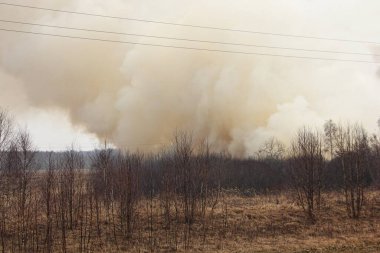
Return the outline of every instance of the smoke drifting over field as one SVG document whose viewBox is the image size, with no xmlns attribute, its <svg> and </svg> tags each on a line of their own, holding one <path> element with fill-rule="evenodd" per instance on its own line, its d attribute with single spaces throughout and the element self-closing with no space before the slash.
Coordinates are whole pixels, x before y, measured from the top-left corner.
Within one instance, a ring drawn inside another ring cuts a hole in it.
<svg viewBox="0 0 380 253">
<path fill-rule="evenodd" d="M 1 106 L 10 106 L 21 103 L 43 108 L 59 108 L 67 111 L 73 123 L 82 126 L 102 139 L 108 137 L 116 146 L 146 149 L 155 148 L 154 144 L 169 143 L 175 129 L 191 130 L 197 138 L 208 137 L 212 145 L 219 150 L 227 150 L 236 155 L 248 155 L 255 151 L 268 137 L 275 136 L 286 142 L 298 127 L 305 124 L 321 126 L 326 119 L 361 121 L 371 131 L 375 131 L 380 111 L 380 85 L 378 65 L 368 64 L 304 60 L 161 48 L 7 33 L 0 32 L 0 88 L 7 92 L 0 94 Z M 180 1 L 174 0 L 158 1 L 60 1 L 33 1 L 33 5 L 70 10 L 159 20 L 180 23 L 297 34 L 305 34 L 380 41 L 379 17 L 376 12 L 380 7 L 379 1 L 369 1 L 365 7 L 358 1 L 291 1 L 207 1 Z M 246 43 L 371 53 L 374 49 L 371 45 L 264 36 L 150 24 L 49 12 L 2 7 L 0 15 L 6 19 L 106 30 L 187 38 Z M 300 55 L 332 58 L 374 60 L 374 57 L 322 54 L 180 42 L 43 28 L 32 28 L 37 31 L 70 35 L 173 45 L 243 51 Z M 353 21 L 342 8 L 358 8 L 358 17 Z M 9 28 L 31 30 L 25 26 L 0 24 Z"/>
</svg>

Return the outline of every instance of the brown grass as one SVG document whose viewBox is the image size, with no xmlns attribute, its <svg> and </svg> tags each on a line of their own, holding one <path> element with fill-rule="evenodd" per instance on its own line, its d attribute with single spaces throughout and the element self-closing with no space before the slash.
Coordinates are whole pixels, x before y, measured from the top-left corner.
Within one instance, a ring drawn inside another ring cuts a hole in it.
<svg viewBox="0 0 380 253">
<path fill-rule="evenodd" d="M 229 252 L 244 253 L 257 252 L 264 253 L 281 252 L 285 253 L 292 252 L 360 253 L 369 252 L 380 252 L 380 191 L 372 191 L 367 193 L 366 205 L 361 218 L 356 220 L 350 219 L 346 213 L 343 195 L 336 192 L 324 194 L 321 208 L 317 213 L 317 222 L 313 225 L 308 222 L 304 213 L 293 200 L 295 199 L 290 192 L 286 193 L 250 196 L 243 196 L 231 191 L 226 192 L 212 211 L 210 207 L 207 211 L 205 226 L 202 226 L 202 221 L 198 218 L 191 228 L 191 237 L 189 246 L 184 245 L 184 234 L 187 228 L 185 224 L 174 217 L 170 229 L 165 227 L 162 210 L 159 199 L 153 199 L 152 228 L 149 221 L 150 205 L 149 200 L 143 200 L 138 203 L 137 211 L 138 215 L 133 236 L 127 239 L 120 236 L 115 240 L 105 235 L 109 229 L 103 218 L 103 233 L 102 238 L 97 238 L 94 231 L 90 252 L 218 252 L 222 253 Z M 78 231 L 68 231 L 68 252 L 78 252 Z M 55 251 L 60 251 L 60 237 L 56 234 L 54 246 Z M 41 227 L 41 234 L 45 229 Z"/>
<path fill-rule="evenodd" d="M 184 249 L 184 245 L 177 244 L 177 252 L 263 252 L 340 252 L 344 253 L 353 252 L 380 252 L 380 191 L 373 191 L 368 194 L 367 203 L 362 218 L 354 220 L 347 217 L 342 196 L 336 193 L 324 194 L 323 204 L 317 215 L 318 219 L 316 224 L 312 225 L 308 223 L 302 210 L 292 200 L 291 194 L 277 194 L 262 196 L 244 197 L 231 193 L 225 196 L 222 202 L 217 205 L 212 215 L 210 211 L 207 220 L 207 234 L 204 241 L 203 230 L 200 221 L 193 225 L 191 236 L 191 243 L 189 249 Z M 107 252 L 113 251 L 146 252 L 151 251 L 146 245 L 147 240 L 152 240 L 154 252 L 174 252 L 173 243 L 168 242 L 167 232 L 163 228 L 159 211 L 159 202 L 154 202 L 155 210 L 154 214 L 155 224 L 152 236 L 150 236 L 148 227 L 139 232 L 141 237 L 136 239 L 135 244 L 116 249 L 107 248 Z M 146 217 L 144 203 L 140 203 L 140 217 Z M 183 223 L 178 227 L 179 239 L 185 229 Z M 143 218 L 139 221 L 148 224 Z"/>
</svg>

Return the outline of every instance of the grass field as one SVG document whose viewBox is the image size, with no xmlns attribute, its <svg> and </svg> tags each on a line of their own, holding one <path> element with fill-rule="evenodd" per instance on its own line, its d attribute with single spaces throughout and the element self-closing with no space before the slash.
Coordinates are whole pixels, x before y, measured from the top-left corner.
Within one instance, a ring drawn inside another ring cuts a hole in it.
<svg viewBox="0 0 380 253">
<path fill-rule="evenodd" d="M 204 216 L 196 213 L 194 223 L 190 226 L 184 222 L 180 197 L 172 197 L 171 201 L 178 203 L 171 205 L 170 219 L 165 219 L 165 215 L 162 198 L 158 196 L 151 199 L 142 198 L 136 204 L 136 213 L 133 219 L 133 233 L 129 236 L 121 232 L 120 216 L 116 211 L 119 205 L 115 204 L 110 209 L 111 215 L 103 208 L 100 214 L 100 222 L 96 223 L 96 216 L 93 209 L 92 216 L 87 211 L 87 223 L 85 233 L 81 228 L 81 223 L 84 219 L 81 213 L 76 215 L 76 225 L 71 229 L 66 229 L 65 251 L 61 249 L 63 244 L 60 226 L 59 217 L 55 219 L 52 229 L 53 233 L 51 252 L 201 252 L 272 253 L 276 252 L 287 253 L 309 253 L 314 252 L 323 253 L 368 253 L 380 252 L 380 190 L 367 191 L 364 208 L 360 219 L 352 219 L 347 216 L 345 203 L 343 194 L 337 192 L 323 193 L 320 209 L 316 213 L 316 220 L 315 224 L 310 223 L 302 209 L 298 206 L 291 192 L 260 195 L 243 195 L 236 191 L 223 191 L 215 205 L 208 204 Z M 37 217 L 35 230 L 29 231 L 28 235 L 34 236 L 35 240 L 34 248 L 27 248 L 22 252 L 45 252 L 46 216 L 41 212 Z M 17 229 L 17 213 L 11 213 L 14 220 L 6 219 L 8 232 L 2 234 L 7 248 L 6 252 L 19 252 L 17 236 L 22 231 Z M 101 233 L 97 233 L 98 223 L 100 227 Z"/>
<path fill-rule="evenodd" d="M 273 252 L 322 252 L 331 253 L 340 252 L 344 253 L 353 252 L 380 252 L 380 191 L 373 191 L 368 194 L 367 202 L 362 218 L 355 220 L 351 219 L 346 215 L 343 197 L 336 193 L 325 194 L 321 208 L 317 214 L 318 221 L 313 225 L 306 221 L 303 211 L 294 202 L 291 194 L 273 194 L 269 195 L 244 197 L 230 192 L 216 207 L 213 213 L 209 211 L 206 236 L 203 236 L 204 228 L 201 224 L 196 223 L 192 228 L 191 235 L 191 242 L 187 249 L 180 242 L 176 248 L 178 252 L 239 252 L 243 253 L 256 252 L 266 253 Z M 152 249 L 147 248 L 142 244 L 138 243 L 132 248 L 124 249 L 131 252 L 148 252 L 152 250 L 162 252 L 172 252 L 176 249 L 167 241 L 166 232 L 156 227 L 149 235 L 146 230 L 142 237 L 147 236 L 147 240 L 153 239 Z M 156 213 L 155 219 L 160 220 L 160 214 Z M 181 231 L 177 237 L 181 238 Z"/>
</svg>

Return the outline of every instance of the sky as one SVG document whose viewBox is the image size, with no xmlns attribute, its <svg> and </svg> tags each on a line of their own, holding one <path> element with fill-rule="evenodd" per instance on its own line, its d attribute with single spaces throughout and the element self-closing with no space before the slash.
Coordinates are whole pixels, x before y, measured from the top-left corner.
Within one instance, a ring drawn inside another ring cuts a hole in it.
<svg viewBox="0 0 380 253">
<path fill-rule="evenodd" d="M 17 125 L 30 131 L 36 147 L 42 150 L 63 150 L 73 144 L 85 151 L 98 146 L 106 139 L 119 148 L 153 150 L 170 143 L 176 129 L 191 131 L 196 138 L 207 138 L 216 150 L 227 151 L 237 156 L 247 156 L 255 152 L 265 141 L 273 136 L 286 143 L 300 126 L 304 125 L 321 128 L 324 122 L 330 118 L 338 122 L 359 122 L 371 132 L 377 132 L 380 115 L 380 64 L 239 54 L 179 49 L 65 38 L 0 31 L 0 106 L 12 114 Z M 108 0 L 87 0 L 29 1 L 13 0 L 12 4 L 31 5 L 46 8 L 104 15 L 153 20 L 171 23 L 313 37 L 341 39 L 341 41 L 215 30 L 81 15 L 0 5 L 0 29 L 6 29 L 110 40 L 124 41 L 180 47 L 204 48 L 215 50 L 374 62 L 380 62 L 380 2 L 376 0 L 266 0 L 197 0 L 193 1 L 175 0 Z M 206 43 L 131 36 L 119 33 L 128 33 L 276 47 L 348 52 L 357 54 L 328 53 Z M 118 32 L 114 34 L 70 30 L 9 23 L 5 20 Z M 362 42 L 349 42 L 344 40 L 353 40 Z"/>
</svg>

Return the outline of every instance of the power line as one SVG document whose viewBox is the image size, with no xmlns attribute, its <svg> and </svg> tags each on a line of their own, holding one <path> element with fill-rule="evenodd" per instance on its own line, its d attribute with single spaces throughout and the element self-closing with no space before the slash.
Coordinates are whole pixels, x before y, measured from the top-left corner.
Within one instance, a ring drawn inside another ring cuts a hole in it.
<svg viewBox="0 0 380 253">
<path fill-rule="evenodd" d="M 34 9 L 65 13 L 90 16 L 106 18 L 133 21 L 149 23 L 177 26 L 195 28 L 216 30 L 223 31 L 244 33 L 255 34 L 276 36 L 309 39 L 325 40 L 332 41 L 346 42 L 357 43 L 376 44 L 380 44 L 380 42 L 372 41 L 367 41 L 350 39 L 346 39 L 325 37 L 310 36 L 302 35 L 290 34 L 267 32 L 239 29 L 225 28 L 221 27 L 207 26 L 187 24 L 183 24 L 163 21 L 137 18 L 126 17 L 105 15 L 92 13 L 54 9 L 52 8 L 39 7 L 27 5 L 16 4 L 4 2 L 0 2 L 0 5 L 3 5 L 16 7 Z"/>
<path fill-rule="evenodd" d="M 288 58 L 301 59 L 321 60 L 328 61 L 352 62 L 361 63 L 369 63 L 380 64 L 380 62 L 373 61 L 357 60 L 343 59 L 329 58 L 325 58 L 302 56 L 286 55 L 261 53 L 238 51 L 224 50 L 203 48 L 189 47 L 168 45 L 148 43 L 133 42 L 129 41 L 111 40 L 107 39 L 91 38 L 78 36 L 74 36 L 54 34 L 37 32 L 25 31 L 16 30 L 12 29 L 8 29 L 0 28 L 0 31 L 4 31 L 11 32 L 37 35 L 49 36 L 53 37 L 66 38 L 96 41 L 106 42 L 127 44 L 134 45 L 148 46 L 166 48 L 184 49 L 189 50 L 202 51 L 215 52 L 237 54 L 248 55 L 252 55 L 267 56 Z"/>
<path fill-rule="evenodd" d="M 30 25 L 42 27 L 55 28 L 89 32 L 104 33 L 120 35 L 135 36 L 140 37 L 153 38 L 175 40 L 180 41 L 193 42 L 208 43 L 225 45 L 238 46 L 252 47 L 274 49 L 290 50 L 299 51 L 309 52 L 328 53 L 349 54 L 353 55 L 374 56 L 380 56 L 380 55 L 376 54 L 365 53 L 353 52 L 342 51 L 324 50 L 311 49 L 297 48 L 287 47 L 269 46 L 252 44 L 238 43 L 226 42 L 207 40 L 199 40 L 193 39 L 172 37 L 141 34 L 110 31 L 75 27 L 52 25 L 42 24 L 38 23 L 17 21 L 0 19 L 0 23 L 1 22 L 16 24 Z"/>
</svg>

